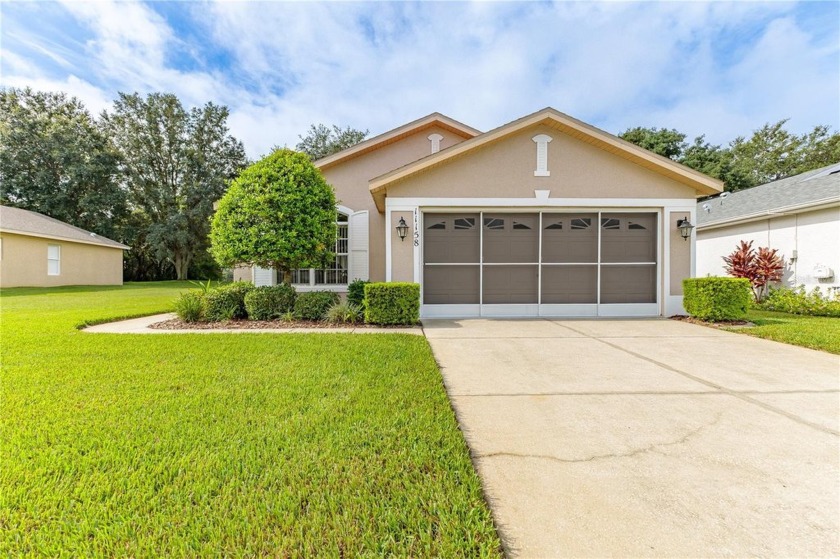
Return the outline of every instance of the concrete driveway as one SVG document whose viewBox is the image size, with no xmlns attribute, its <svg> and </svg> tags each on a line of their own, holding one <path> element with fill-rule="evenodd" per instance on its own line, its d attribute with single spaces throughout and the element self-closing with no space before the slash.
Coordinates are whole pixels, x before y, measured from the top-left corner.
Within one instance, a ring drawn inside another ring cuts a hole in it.
<svg viewBox="0 0 840 559">
<path fill-rule="evenodd" d="M 670 320 L 427 320 L 424 325 L 510 557 L 769 556 L 840 556 L 840 357 L 828 354 Z"/>
</svg>

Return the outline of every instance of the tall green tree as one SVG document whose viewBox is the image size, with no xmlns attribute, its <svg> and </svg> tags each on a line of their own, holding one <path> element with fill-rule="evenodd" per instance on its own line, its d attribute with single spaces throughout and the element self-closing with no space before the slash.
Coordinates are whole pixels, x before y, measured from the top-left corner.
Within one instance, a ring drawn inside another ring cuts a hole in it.
<svg viewBox="0 0 840 559">
<path fill-rule="evenodd" d="M 210 218 L 214 202 L 222 196 L 230 180 L 236 176 L 246 161 L 243 145 L 228 133 L 227 122 L 229 112 L 226 107 L 210 103 L 186 111 L 175 94 L 152 93 L 144 98 L 137 94 L 120 93 L 111 112 L 103 113 L 102 122 L 120 153 L 122 177 L 133 209 L 145 220 L 146 228 L 139 227 L 149 248 L 159 260 L 166 259 L 173 264 L 178 280 L 186 278 L 191 263 L 207 249 Z"/>
<path fill-rule="evenodd" d="M 247 264 L 282 270 L 284 283 L 290 283 L 292 269 L 318 267 L 332 256 L 331 252 L 336 236 L 336 199 L 332 188 L 306 155 L 286 149 L 279 149 L 245 169 L 233 182 L 220 202 L 212 221 L 211 238 L 211 252 L 220 265 L 228 267 L 238 264 Z"/>
<path fill-rule="evenodd" d="M 120 224 L 126 213 L 126 196 L 118 182 L 118 155 L 79 100 L 62 93 L 36 92 L 29 88 L 19 89 L 0 89 L 0 202 L 38 212 L 111 238 L 119 237 Z"/>
<path fill-rule="evenodd" d="M 635 127 L 622 132 L 619 137 L 634 144 L 653 152 L 676 161 L 682 157 L 684 151 L 687 146 L 685 142 L 686 135 L 674 129 Z"/>
<path fill-rule="evenodd" d="M 729 144 L 733 157 L 733 167 L 747 178 L 751 186 L 763 184 L 797 174 L 801 167 L 803 139 L 785 129 L 787 118 L 772 124 L 768 123 L 754 132 L 749 139 L 739 136 Z"/>
<path fill-rule="evenodd" d="M 314 161 L 328 156 L 350 147 L 364 140 L 369 133 L 368 129 L 364 131 L 354 129 L 348 126 L 343 129 L 335 125 L 330 128 L 322 124 L 314 125 L 313 123 L 305 136 L 299 136 L 301 141 L 296 145 L 296 150 L 305 153 Z"/>
</svg>

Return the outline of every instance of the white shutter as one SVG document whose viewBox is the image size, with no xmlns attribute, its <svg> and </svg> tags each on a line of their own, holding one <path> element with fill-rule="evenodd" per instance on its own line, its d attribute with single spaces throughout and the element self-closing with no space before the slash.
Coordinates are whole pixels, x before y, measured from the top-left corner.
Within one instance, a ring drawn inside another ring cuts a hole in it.
<svg viewBox="0 0 840 559">
<path fill-rule="evenodd" d="M 274 269 L 268 268 L 261 268 L 255 266 L 253 274 L 254 280 L 254 285 L 258 287 L 263 286 L 269 286 L 276 285 L 276 273 Z"/>
<path fill-rule="evenodd" d="M 354 213 L 349 216 L 349 281 L 357 279 L 369 280 L 369 211 L 360 211 Z"/>
</svg>

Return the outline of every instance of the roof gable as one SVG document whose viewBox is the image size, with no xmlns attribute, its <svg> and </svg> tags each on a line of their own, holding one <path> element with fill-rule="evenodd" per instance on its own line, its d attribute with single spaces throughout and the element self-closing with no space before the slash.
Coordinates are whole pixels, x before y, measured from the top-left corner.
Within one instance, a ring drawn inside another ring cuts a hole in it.
<svg viewBox="0 0 840 559">
<path fill-rule="evenodd" d="M 716 194 L 723 190 L 722 182 L 671 160 L 653 153 L 551 108 L 547 108 L 465 141 L 371 180 L 369 186 L 371 193 L 380 209 L 384 208 L 384 199 L 388 187 L 394 184 L 459 157 L 467 155 L 472 151 L 499 141 L 529 127 L 543 125 L 558 130 L 571 137 L 592 145 L 692 188 L 701 194 Z"/>
<path fill-rule="evenodd" d="M 16 234 L 47 238 L 100 246 L 112 248 L 129 249 L 129 247 L 120 243 L 107 238 L 71 225 L 40 213 L 4 205 L 0 205 L 0 231 Z"/>
<path fill-rule="evenodd" d="M 323 170 L 348 160 L 358 157 L 428 128 L 440 127 L 464 138 L 472 138 L 480 134 L 479 131 L 460 122 L 436 112 L 374 137 L 363 141 L 351 147 L 326 157 L 320 159 L 314 162 L 315 166 Z"/>
</svg>

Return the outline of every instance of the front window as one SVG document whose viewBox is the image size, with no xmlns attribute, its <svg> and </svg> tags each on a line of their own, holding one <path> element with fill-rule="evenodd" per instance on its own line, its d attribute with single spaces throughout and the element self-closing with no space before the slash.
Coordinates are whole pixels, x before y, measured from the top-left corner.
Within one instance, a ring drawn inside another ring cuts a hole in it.
<svg viewBox="0 0 840 559">
<path fill-rule="evenodd" d="M 342 213 L 337 213 L 336 230 L 337 235 L 334 250 L 334 257 L 331 263 L 324 268 L 316 269 L 298 269 L 292 271 L 292 284 L 317 286 L 334 285 L 346 285 L 348 281 L 349 235 L 349 227 L 348 216 Z"/>
</svg>

